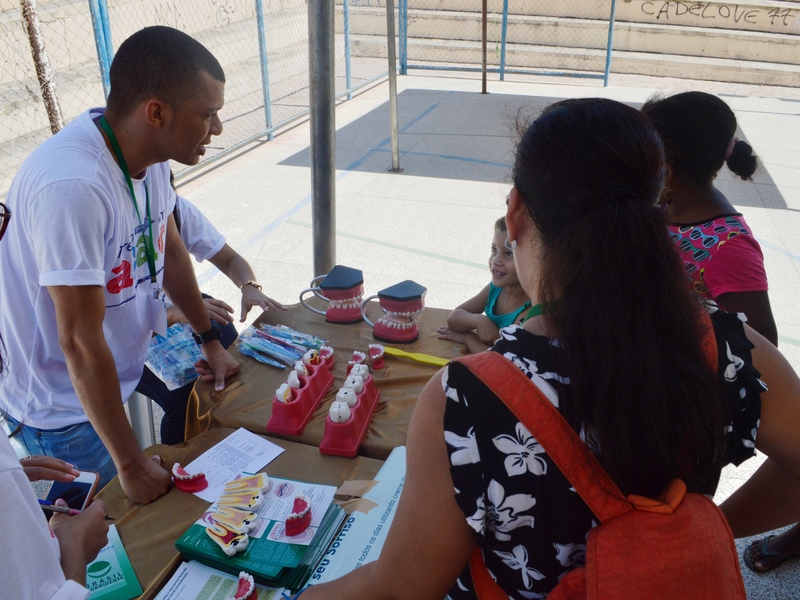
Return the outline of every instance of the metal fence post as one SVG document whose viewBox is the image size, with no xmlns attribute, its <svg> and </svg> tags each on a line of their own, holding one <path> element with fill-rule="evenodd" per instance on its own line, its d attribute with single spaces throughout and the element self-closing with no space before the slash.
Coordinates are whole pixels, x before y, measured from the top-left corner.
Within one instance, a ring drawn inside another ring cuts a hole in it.
<svg viewBox="0 0 800 600">
<path fill-rule="evenodd" d="M 347 99 L 352 101 L 351 57 L 350 28 L 349 0 L 343 0 L 343 16 L 345 67 L 346 83 Z"/>
<path fill-rule="evenodd" d="M 113 46 L 111 40 L 110 26 L 108 22 L 108 11 L 106 0 L 89 0 L 89 3 L 99 65 L 105 98 L 107 99 L 110 89 L 110 83 L 109 74 L 111 62 L 113 55 Z"/>
<path fill-rule="evenodd" d="M 506 61 L 506 49 L 508 25 L 509 0 L 504 0 L 503 7 L 502 23 L 501 44 L 500 69 L 499 77 L 500 81 L 504 80 Z"/>
<path fill-rule="evenodd" d="M 312 206 L 313 263 L 314 275 L 329 273 L 335 263 L 335 96 L 335 37 L 334 2 L 330 0 L 308 0 L 310 122 L 310 138 Z"/>
<path fill-rule="evenodd" d="M 487 94 L 487 56 L 488 34 L 488 0 L 482 0 L 482 89 L 481 94 Z"/>
<path fill-rule="evenodd" d="M 604 76 L 604 87 L 608 86 L 613 45 L 613 34 L 615 22 L 615 14 L 616 0 L 612 0 L 609 19 L 609 23 L 607 49 Z"/>
<path fill-rule="evenodd" d="M 400 164 L 399 145 L 399 130 L 398 115 L 397 92 L 397 73 L 395 27 L 395 7 L 394 0 L 386 0 L 387 37 L 388 70 L 389 86 L 390 122 L 392 166 L 390 171 L 397 173 L 401 172 Z"/>
<path fill-rule="evenodd" d="M 268 58 L 266 36 L 265 22 L 263 10 L 263 0 L 256 0 L 256 8 L 258 35 L 262 80 L 262 92 L 264 105 L 266 126 L 267 131 L 268 141 L 274 140 L 272 113 L 269 78 Z"/>
<path fill-rule="evenodd" d="M 402 76 L 407 74 L 408 60 L 408 0 L 399 0 L 399 13 L 398 17 L 399 25 L 399 42 L 400 46 L 399 53 L 399 72 Z"/>
</svg>

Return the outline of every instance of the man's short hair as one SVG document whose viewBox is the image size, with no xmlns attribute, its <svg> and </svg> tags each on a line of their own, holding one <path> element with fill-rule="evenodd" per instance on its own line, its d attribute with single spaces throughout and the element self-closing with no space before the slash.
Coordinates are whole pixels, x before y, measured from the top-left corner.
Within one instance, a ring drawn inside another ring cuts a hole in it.
<svg viewBox="0 0 800 600">
<path fill-rule="evenodd" d="M 225 83 L 224 71 L 212 53 L 199 42 L 183 32 L 169 27 L 153 26 L 136 32 L 121 44 L 113 60 L 110 70 L 110 91 L 106 107 L 118 117 L 128 116 L 140 103 L 155 97 L 176 109 L 186 100 L 197 92 L 201 71 L 205 71 L 216 80 Z"/>
</svg>

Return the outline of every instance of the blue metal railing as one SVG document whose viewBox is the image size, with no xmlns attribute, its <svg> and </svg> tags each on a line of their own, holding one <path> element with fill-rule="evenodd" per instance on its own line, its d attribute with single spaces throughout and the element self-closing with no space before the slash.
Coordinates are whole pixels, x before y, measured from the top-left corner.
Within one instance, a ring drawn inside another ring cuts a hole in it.
<svg viewBox="0 0 800 600">
<path fill-rule="evenodd" d="M 490 73 L 498 73 L 501 81 L 505 78 L 506 73 L 529 75 L 545 75 L 603 79 L 604 87 L 608 85 L 613 46 L 613 32 L 615 24 L 615 14 L 616 0 L 611 0 L 605 62 L 603 73 L 593 72 L 522 69 L 518 68 L 508 69 L 506 65 L 509 7 L 509 0 L 503 0 L 501 36 L 500 63 L 499 68 L 490 68 L 486 70 Z M 481 67 L 450 66 L 446 65 L 416 64 L 408 64 L 408 0 L 399 0 L 399 8 L 400 22 L 399 26 L 400 46 L 400 74 L 407 74 L 408 68 L 424 70 L 468 72 L 481 72 Z"/>
<path fill-rule="evenodd" d="M 109 77 L 110 67 L 114 54 L 108 10 L 107 0 L 89 0 L 90 11 L 96 46 L 99 67 L 103 88 L 105 98 L 107 98 L 110 90 L 110 81 Z"/>
</svg>

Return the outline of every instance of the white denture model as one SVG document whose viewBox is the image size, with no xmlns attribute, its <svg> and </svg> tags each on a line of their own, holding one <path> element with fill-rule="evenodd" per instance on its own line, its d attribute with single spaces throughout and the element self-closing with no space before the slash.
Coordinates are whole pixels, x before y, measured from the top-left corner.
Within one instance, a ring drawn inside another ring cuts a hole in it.
<svg viewBox="0 0 800 600">
<path fill-rule="evenodd" d="M 355 364 L 352 368 L 349 375 L 356 375 L 361 376 L 363 380 L 366 380 L 370 373 L 369 368 L 366 364 Z"/>
<path fill-rule="evenodd" d="M 351 413 L 350 408 L 346 402 L 336 401 L 332 403 L 329 412 L 329 416 L 332 422 L 337 423 L 342 423 L 347 421 L 350 419 Z"/>
<path fill-rule="evenodd" d="M 288 376 L 286 382 L 288 386 L 295 389 L 300 389 L 301 385 L 298 375 L 296 371 L 291 371 Z"/>
<path fill-rule="evenodd" d="M 293 370 L 299 375 L 304 376 L 308 376 L 309 374 L 308 370 L 305 364 L 301 361 L 296 361 Z"/>
<path fill-rule="evenodd" d="M 357 402 L 357 397 L 355 391 L 351 388 L 344 387 L 340 389 L 337 393 L 335 400 L 337 402 L 343 402 L 347 404 L 351 408 L 355 406 Z"/>
<path fill-rule="evenodd" d="M 280 402 L 287 402 L 291 401 L 292 397 L 291 388 L 287 383 L 283 383 L 276 391 L 275 396 Z"/>
<path fill-rule="evenodd" d="M 359 375 L 355 375 L 351 373 L 346 379 L 344 383 L 343 387 L 352 389 L 356 394 L 360 394 L 363 390 L 363 378 Z"/>
</svg>

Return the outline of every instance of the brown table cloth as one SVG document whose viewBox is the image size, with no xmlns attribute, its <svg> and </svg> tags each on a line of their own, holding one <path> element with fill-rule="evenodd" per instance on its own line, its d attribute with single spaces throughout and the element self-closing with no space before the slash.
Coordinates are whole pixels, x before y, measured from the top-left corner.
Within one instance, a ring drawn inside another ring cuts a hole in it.
<svg viewBox="0 0 800 600">
<path fill-rule="evenodd" d="M 132 504 L 124 494 L 116 477 L 96 496 L 106 503 L 107 514 L 113 517 L 122 541 L 143 590 L 142 599 L 152 599 L 183 560 L 173 544 L 208 508 L 209 503 L 195 496 L 173 488 L 165 495 L 149 505 Z M 307 445 L 269 438 L 286 451 L 263 469 L 271 476 L 323 484 L 339 486 L 346 480 L 371 480 L 380 468 L 383 462 L 363 457 L 345 458 L 321 455 L 317 449 Z M 161 455 L 164 465 L 170 467 L 176 462 L 185 465 L 232 433 L 233 429 L 220 428 L 206 432 L 181 445 L 171 447 L 160 445 L 150 447 L 145 452 L 148 456 Z"/>
<path fill-rule="evenodd" d="M 242 427 L 259 434 L 266 434 L 266 424 L 270 417 L 275 390 L 287 379 L 288 371 L 269 366 L 242 355 L 232 346 L 231 353 L 243 365 L 239 375 L 223 392 L 215 392 L 212 383 L 198 381 L 189 400 L 187 412 L 186 439 L 217 427 Z M 372 373 L 381 396 L 359 451 L 360 455 L 385 461 L 393 448 L 405 444 L 409 422 L 419 394 L 437 368 L 404 358 L 395 358 L 387 355 L 384 368 Z M 372 329 L 365 323 L 342 325 L 327 323 L 323 317 L 297 304 L 285 312 L 264 312 L 255 323 L 284 324 L 302 332 L 315 335 L 328 341 L 335 351 L 334 383 L 300 436 L 287 436 L 269 433 L 274 437 L 288 439 L 318 447 L 323 437 L 325 422 L 331 403 L 345 379 L 347 364 L 355 349 L 368 353 L 368 345 L 377 342 L 372 335 Z M 418 320 L 420 336 L 416 342 L 393 346 L 412 352 L 419 352 L 450 359 L 461 356 L 466 352 L 463 345 L 436 339 L 436 328 L 445 324 L 449 310 L 425 308 Z M 377 302 L 370 302 L 368 314 L 373 322 L 382 314 Z M 314 298 L 310 303 L 322 307 L 322 302 Z"/>
</svg>

